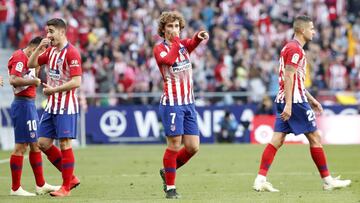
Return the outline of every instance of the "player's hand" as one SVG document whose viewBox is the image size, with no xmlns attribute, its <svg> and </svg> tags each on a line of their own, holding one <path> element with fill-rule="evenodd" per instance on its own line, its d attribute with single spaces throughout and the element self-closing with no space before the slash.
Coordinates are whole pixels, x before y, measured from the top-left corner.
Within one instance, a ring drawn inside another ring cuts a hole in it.
<svg viewBox="0 0 360 203">
<path fill-rule="evenodd" d="M 312 106 L 310 107 L 316 112 L 314 113 L 321 114 L 323 111 L 322 105 L 316 100 L 314 100 L 308 103 Z"/>
<path fill-rule="evenodd" d="M 205 31 L 201 31 L 199 32 L 197 37 L 202 40 L 206 40 L 209 39 L 209 34 Z"/>
<path fill-rule="evenodd" d="M 291 105 L 285 105 L 283 112 L 280 114 L 281 119 L 284 121 L 290 120 L 288 119 L 290 118 L 292 113 L 292 109 Z"/>
<path fill-rule="evenodd" d="M 1 75 L 0 78 L 0 86 L 3 86 L 3 79 Z"/>
<path fill-rule="evenodd" d="M 48 47 L 46 46 L 49 46 L 51 42 L 51 40 L 47 38 L 46 38 L 42 39 L 42 40 L 38 46 L 39 51 L 40 51 L 44 49 Z"/>
<path fill-rule="evenodd" d="M 34 85 L 38 86 L 37 87 L 41 84 L 41 80 L 39 78 L 35 77 L 33 78 L 34 82 Z"/>
<path fill-rule="evenodd" d="M 55 89 L 54 88 L 50 86 L 45 83 L 42 83 L 43 87 L 44 85 L 43 91 L 44 95 L 49 96 L 55 93 Z"/>
<path fill-rule="evenodd" d="M 180 37 L 180 33 L 177 31 L 173 31 L 169 33 L 169 40 L 172 42 L 175 37 Z"/>
</svg>

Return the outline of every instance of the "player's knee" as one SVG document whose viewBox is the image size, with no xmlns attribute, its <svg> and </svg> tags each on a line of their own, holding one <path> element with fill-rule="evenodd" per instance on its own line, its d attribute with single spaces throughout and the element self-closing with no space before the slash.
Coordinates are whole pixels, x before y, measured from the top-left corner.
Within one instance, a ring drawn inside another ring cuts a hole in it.
<svg viewBox="0 0 360 203">
<path fill-rule="evenodd" d="M 21 156 L 25 154 L 26 152 L 26 147 L 27 149 L 26 145 L 17 145 L 14 150 L 12 154 L 12 155 Z"/>
<path fill-rule="evenodd" d="M 199 146 L 188 146 L 190 147 L 186 147 L 186 151 L 191 154 L 194 154 L 198 152 L 199 150 Z"/>
<path fill-rule="evenodd" d="M 277 149 L 279 149 L 284 143 L 284 139 L 278 139 L 274 140 L 271 140 L 270 144 L 272 145 Z"/>
<path fill-rule="evenodd" d="M 46 151 L 52 146 L 48 144 L 50 143 L 44 142 L 39 141 L 37 144 L 38 148 L 42 151 Z"/>
<path fill-rule="evenodd" d="M 71 140 L 69 139 L 61 139 L 60 142 L 60 148 L 61 150 L 65 150 L 71 148 Z"/>
</svg>

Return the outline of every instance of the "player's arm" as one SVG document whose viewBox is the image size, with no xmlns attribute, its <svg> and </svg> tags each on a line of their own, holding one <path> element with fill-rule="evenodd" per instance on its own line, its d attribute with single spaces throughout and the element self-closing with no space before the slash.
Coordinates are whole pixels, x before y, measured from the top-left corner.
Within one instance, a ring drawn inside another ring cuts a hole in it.
<svg viewBox="0 0 360 203">
<path fill-rule="evenodd" d="M 31 55 L 28 61 L 28 64 L 27 64 L 29 68 L 36 68 L 46 63 L 47 59 L 47 55 L 41 53 L 43 53 L 45 48 L 50 44 L 50 40 L 46 38 L 44 38 L 40 43 L 33 53 Z M 40 57 L 40 53 L 42 55 Z"/>
<path fill-rule="evenodd" d="M 39 78 L 33 77 L 35 78 L 30 78 L 26 79 L 21 77 L 19 77 L 15 75 L 10 75 L 9 81 L 12 86 L 17 87 L 23 86 L 34 85 L 39 86 L 41 84 L 41 80 Z"/>
<path fill-rule="evenodd" d="M 205 31 L 199 31 L 194 35 L 192 39 L 185 39 L 180 42 L 185 46 L 189 53 L 191 53 L 201 42 L 203 40 L 209 39 L 209 34 Z"/>
<path fill-rule="evenodd" d="M 174 36 L 172 40 L 172 44 L 170 49 L 169 52 L 166 52 L 165 48 L 163 51 L 162 48 L 160 46 L 156 46 L 154 49 L 154 55 L 156 60 L 159 65 L 165 65 L 170 66 L 174 64 L 176 60 L 179 55 L 180 43 L 180 39 L 178 36 Z"/>
<path fill-rule="evenodd" d="M 16 87 L 32 85 L 36 85 L 36 86 L 40 85 L 41 81 L 39 78 L 33 77 L 32 76 L 28 77 L 23 77 L 23 73 L 25 65 L 23 60 L 15 56 L 13 59 L 13 61 L 10 65 L 9 63 L 10 68 L 9 73 L 10 77 L 9 78 L 9 82 L 12 86 Z"/>
<path fill-rule="evenodd" d="M 43 88 L 43 93 L 48 96 L 58 92 L 63 92 L 68 91 L 72 89 L 80 87 L 81 83 L 81 77 L 79 74 L 78 76 L 74 76 L 67 82 L 59 86 L 53 87 L 47 84 L 43 83 L 44 89 Z"/>
<path fill-rule="evenodd" d="M 308 101 L 312 108 L 315 112 L 320 114 L 321 113 L 323 112 L 323 109 L 321 104 L 306 90 L 305 89 L 305 94 L 308 100 Z"/>
<path fill-rule="evenodd" d="M 286 65 L 285 67 L 284 74 L 284 84 L 285 102 L 285 106 L 283 111 L 280 115 L 281 118 L 285 121 L 289 119 L 291 115 L 292 111 L 292 105 L 293 91 L 294 77 L 296 72 L 296 68 L 295 67 L 290 65 Z"/>
</svg>

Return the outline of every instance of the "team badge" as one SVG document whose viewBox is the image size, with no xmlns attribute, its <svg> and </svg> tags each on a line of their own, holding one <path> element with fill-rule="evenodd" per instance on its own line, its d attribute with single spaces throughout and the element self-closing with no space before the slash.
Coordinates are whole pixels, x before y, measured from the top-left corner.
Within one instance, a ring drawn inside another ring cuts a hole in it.
<svg viewBox="0 0 360 203">
<path fill-rule="evenodd" d="M 188 53 L 185 47 L 181 47 L 179 51 L 183 56 L 184 54 L 184 56 L 188 54 Z"/>
<path fill-rule="evenodd" d="M 57 68 L 61 68 L 63 65 L 63 59 L 62 58 L 58 58 L 57 63 L 56 61 L 56 65 L 59 67 Z"/>
<path fill-rule="evenodd" d="M 175 131 L 176 129 L 175 125 L 173 123 L 170 127 L 171 132 L 172 131 Z"/>
</svg>

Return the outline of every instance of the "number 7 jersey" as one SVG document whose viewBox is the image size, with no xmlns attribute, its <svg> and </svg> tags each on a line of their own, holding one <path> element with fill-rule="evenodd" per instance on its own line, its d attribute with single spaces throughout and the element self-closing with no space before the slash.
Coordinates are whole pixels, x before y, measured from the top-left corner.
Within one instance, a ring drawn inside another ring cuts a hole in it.
<svg viewBox="0 0 360 203">
<path fill-rule="evenodd" d="M 172 106 L 181 105 L 185 105 L 194 103 L 193 83 L 192 74 L 192 65 L 190 59 L 190 53 L 198 46 L 201 41 L 198 37 L 196 33 L 192 39 L 187 39 L 181 40 L 177 37 L 174 38 L 171 46 L 164 41 L 156 46 L 154 48 L 154 55 L 159 68 L 162 75 L 163 81 L 163 93 L 161 97 L 160 103 L 163 105 L 168 105 Z"/>
</svg>

